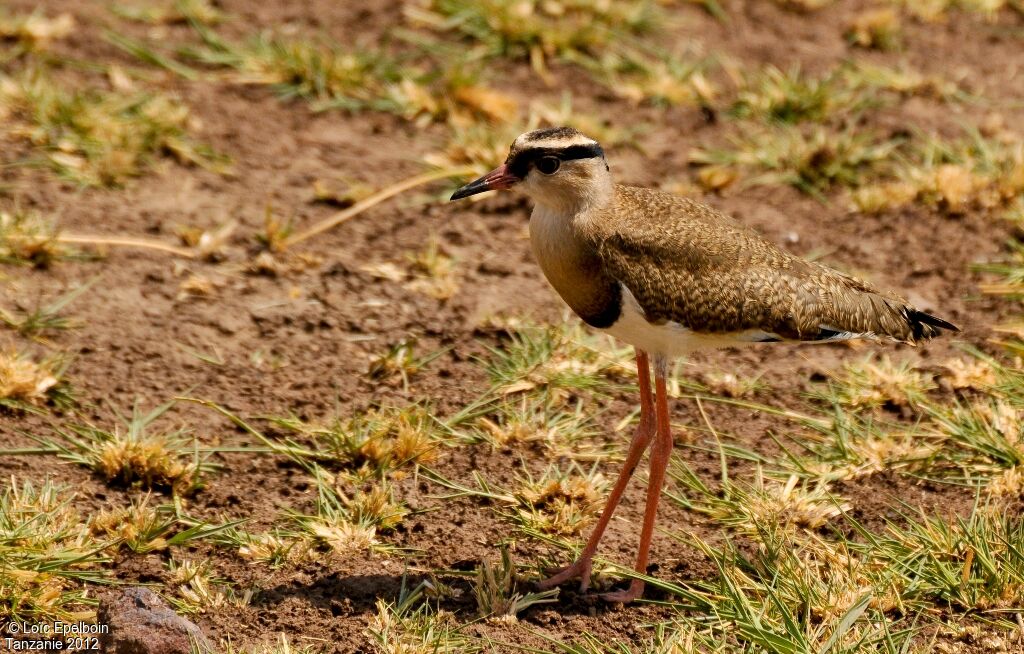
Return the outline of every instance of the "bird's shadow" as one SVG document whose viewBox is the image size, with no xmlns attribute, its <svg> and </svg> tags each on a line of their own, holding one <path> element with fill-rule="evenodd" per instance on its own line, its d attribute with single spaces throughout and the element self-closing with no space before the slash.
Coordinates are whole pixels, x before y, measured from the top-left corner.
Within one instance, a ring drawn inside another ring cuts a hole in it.
<svg viewBox="0 0 1024 654">
<path fill-rule="evenodd" d="M 320 610 L 328 611 L 335 617 L 346 615 L 376 614 L 379 599 L 392 604 L 399 602 L 405 592 L 410 592 L 426 580 L 443 584 L 456 591 L 454 596 L 447 594 L 429 599 L 431 606 L 451 612 L 464 621 L 477 618 L 477 608 L 472 579 L 462 576 L 415 573 L 397 574 L 366 574 L 348 575 L 336 572 L 318 577 L 308 582 L 292 581 L 261 590 L 251 603 L 257 608 L 272 608 L 289 599 L 296 598 Z M 563 616 L 576 615 L 587 616 L 613 609 L 614 606 L 601 601 L 595 596 L 576 592 L 573 584 L 567 584 L 561 591 L 555 601 L 535 604 L 518 614 L 519 619 L 529 621 L 533 616 L 555 609 Z M 524 583 L 515 591 L 523 594 L 535 591 L 531 583 Z"/>
</svg>

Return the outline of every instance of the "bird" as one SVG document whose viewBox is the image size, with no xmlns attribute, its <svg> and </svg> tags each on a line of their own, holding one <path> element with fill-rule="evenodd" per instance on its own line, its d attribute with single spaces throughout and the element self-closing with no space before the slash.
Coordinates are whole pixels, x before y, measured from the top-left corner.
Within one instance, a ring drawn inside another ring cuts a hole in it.
<svg viewBox="0 0 1024 654">
<path fill-rule="evenodd" d="M 531 249 L 550 285 L 583 322 L 634 347 L 640 398 L 640 417 L 621 471 L 595 527 L 575 562 L 538 584 L 543 591 L 579 577 L 581 594 L 589 590 L 593 557 L 623 493 L 646 451 L 650 449 L 648 484 L 635 571 L 645 576 L 661 491 L 673 445 L 667 399 L 666 378 L 671 360 L 707 349 L 784 342 L 827 343 L 861 338 L 912 344 L 960 329 L 951 323 L 916 308 L 895 293 L 883 291 L 861 279 L 788 253 L 751 229 L 706 204 L 661 190 L 616 184 L 601 144 L 574 128 L 564 126 L 532 130 L 516 137 L 502 166 L 454 191 L 452 201 L 487 191 L 517 189 L 534 202 L 529 225 Z M 626 603 L 643 596 L 644 582 L 635 576 L 627 587 L 600 595 L 605 601 Z"/>
</svg>

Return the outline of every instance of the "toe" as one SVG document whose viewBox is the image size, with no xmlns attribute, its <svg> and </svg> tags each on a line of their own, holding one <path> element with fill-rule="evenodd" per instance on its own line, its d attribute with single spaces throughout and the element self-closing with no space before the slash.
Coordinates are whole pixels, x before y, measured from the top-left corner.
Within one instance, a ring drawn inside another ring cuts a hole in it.
<svg viewBox="0 0 1024 654">
<path fill-rule="evenodd" d="M 600 598 L 605 601 L 615 603 L 629 603 L 641 597 L 643 593 L 644 587 L 643 582 L 634 581 L 628 588 L 617 591 L 601 594 Z"/>
<path fill-rule="evenodd" d="M 611 603 L 628 603 L 636 599 L 635 595 L 628 589 L 625 589 L 601 594 L 599 596 L 603 601 Z"/>
<path fill-rule="evenodd" d="M 541 590 L 547 590 L 553 588 L 577 575 L 577 567 L 574 565 L 564 569 L 552 576 L 537 583 L 537 587 Z"/>
<path fill-rule="evenodd" d="M 571 565 L 563 569 L 554 575 L 537 583 L 537 588 L 542 591 L 553 588 L 570 579 L 580 577 L 589 585 L 589 580 L 591 568 L 591 561 L 584 559 L 580 559 Z"/>
<path fill-rule="evenodd" d="M 555 577 L 551 577 L 537 582 L 536 587 L 541 591 L 546 591 L 556 586 L 561 582 Z"/>
</svg>

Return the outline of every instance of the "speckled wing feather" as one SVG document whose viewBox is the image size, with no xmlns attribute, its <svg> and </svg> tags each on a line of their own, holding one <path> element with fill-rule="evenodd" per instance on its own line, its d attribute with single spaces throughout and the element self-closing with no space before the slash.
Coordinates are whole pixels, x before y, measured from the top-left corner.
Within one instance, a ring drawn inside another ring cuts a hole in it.
<svg viewBox="0 0 1024 654">
<path fill-rule="evenodd" d="M 631 291 L 651 323 L 672 321 L 698 333 L 721 334 L 764 331 L 766 340 L 823 340 L 858 337 L 881 337 L 910 342 L 932 337 L 944 329 L 957 329 L 951 324 L 915 309 L 897 295 L 880 292 L 864 281 L 789 254 L 723 214 L 703 204 L 658 191 L 618 185 L 615 200 L 599 218 L 580 226 L 583 234 L 604 265 L 604 269 Z"/>
</svg>

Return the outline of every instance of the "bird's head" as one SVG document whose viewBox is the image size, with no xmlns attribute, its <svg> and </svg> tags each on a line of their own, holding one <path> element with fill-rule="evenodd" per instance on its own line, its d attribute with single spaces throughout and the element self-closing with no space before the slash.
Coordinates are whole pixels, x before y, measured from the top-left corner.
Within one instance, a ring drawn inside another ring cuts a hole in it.
<svg viewBox="0 0 1024 654">
<path fill-rule="evenodd" d="M 601 145 L 572 127 L 556 127 L 527 132 L 514 139 L 505 163 L 489 173 L 460 188 L 450 197 L 453 201 L 490 190 L 517 188 L 523 191 L 537 203 L 559 209 L 566 209 L 586 205 L 600 197 L 611 188 L 611 178 Z"/>
</svg>

